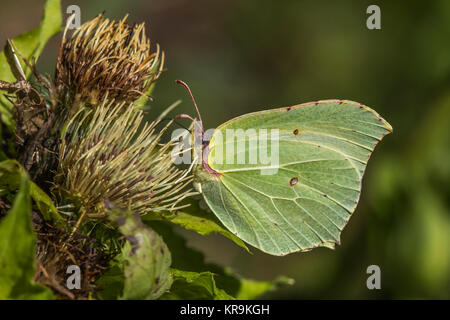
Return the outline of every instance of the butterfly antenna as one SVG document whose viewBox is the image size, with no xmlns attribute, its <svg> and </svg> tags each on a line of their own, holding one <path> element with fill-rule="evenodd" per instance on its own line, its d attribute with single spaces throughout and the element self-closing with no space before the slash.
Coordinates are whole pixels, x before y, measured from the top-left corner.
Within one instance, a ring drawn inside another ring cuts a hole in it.
<svg viewBox="0 0 450 320">
<path fill-rule="evenodd" d="M 200 112 L 199 111 L 197 104 L 189 87 L 186 83 L 180 80 L 176 80 L 176 82 L 184 87 L 188 92 L 192 100 L 196 110 L 198 116 L 201 123 L 203 124 L 203 123 Z"/>
</svg>

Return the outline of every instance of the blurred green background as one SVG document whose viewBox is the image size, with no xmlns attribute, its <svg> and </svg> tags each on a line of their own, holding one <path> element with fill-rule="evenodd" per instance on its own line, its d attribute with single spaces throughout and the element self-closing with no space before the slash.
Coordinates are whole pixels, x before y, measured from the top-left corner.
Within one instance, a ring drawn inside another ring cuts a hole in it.
<svg viewBox="0 0 450 320">
<path fill-rule="evenodd" d="M 130 12 L 129 22 L 147 22 L 152 40 L 159 43 L 166 52 L 166 71 L 157 84 L 149 118 L 154 116 L 177 99 L 184 99 L 177 112 L 194 114 L 193 106 L 183 89 L 173 81 L 179 78 L 189 83 L 199 104 L 206 128 L 215 127 L 231 118 L 248 112 L 328 98 L 343 98 L 361 102 L 375 109 L 395 128 L 376 149 L 369 163 L 364 181 L 361 202 L 342 235 L 342 244 L 333 251 L 326 249 L 280 257 L 273 257 L 254 250 L 252 256 L 220 236 L 203 237 L 180 229 L 181 233 L 189 238 L 190 245 L 204 251 L 208 261 L 230 266 L 241 275 L 267 281 L 281 274 L 294 278 L 297 283 L 266 296 L 270 298 L 341 298 L 345 299 L 364 298 L 450 298 L 450 71 L 450 1 L 312 1 L 226 1 L 188 0 L 64 1 L 63 9 L 72 4 L 80 5 L 83 22 L 104 11 L 107 17 L 117 19 Z M 38 25 L 44 1 L 1 0 L 0 23 L 0 42 Z M 52 40 L 41 57 L 38 66 L 40 71 L 53 74 L 60 36 Z M 366 268 L 373 263 L 381 267 L 381 290 L 368 290 L 366 286 Z M 367 30 L 366 25 L 366 9 L 372 3 L 381 7 L 381 30 Z"/>
</svg>

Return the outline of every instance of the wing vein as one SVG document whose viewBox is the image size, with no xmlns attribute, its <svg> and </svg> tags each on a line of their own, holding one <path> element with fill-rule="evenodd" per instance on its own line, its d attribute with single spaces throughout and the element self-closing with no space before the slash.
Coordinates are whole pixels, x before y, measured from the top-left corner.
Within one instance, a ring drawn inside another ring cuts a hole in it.
<svg viewBox="0 0 450 320">
<path fill-rule="evenodd" d="M 312 248 L 314 244 L 308 239 L 293 225 L 288 221 L 278 208 L 273 200 L 273 198 L 271 198 L 272 205 L 273 205 L 275 209 L 282 218 L 284 220 L 304 239 L 310 244 L 310 247 L 304 248 L 306 247 L 303 247 L 293 238 L 286 232 L 285 232 L 288 236 L 297 246 L 298 247 L 303 250 L 304 249 Z M 303 223 L 310 228 L 312 228 L 305 222 L 302 218 L 302 223 Z"/>
<path fill-rule="evenodd" d="M 332 220 L 331 220 L 329 216 L 325 214 L 323 214 L 337 229 L 341 231 L 342 229 Z M 314 201 L 323 205 L 329 209 L 333 211 L 340 217 L 340 216 L 336 211 L 332 209 L 328 206 L 319 201 Z M 302 197 L 298 194 L 297 189 L 296 191 L 294 187 L 294 191 L 297 195 L 297 199 L 301 199 L 301 198 L 305 199 L 309 199 L 305 197 Z M 329 233 L 333 236 L 327 228 L 323 225 L 322 226 L 326 229 L 327 229 L 328 233 Z M 294 202 L 299 206 L 300 206 L 296 201 Z M 306 211 L 302 206 L 301 208 Z"/>
<path fill-rule="evenodd" d="M 347 142 L 354 145 L 362 148 L 371 152 L 373 151 L 373 148 L 368 147 L 360 144 L 352 140 L 350 140 L 346 138 L 331 134 L 314 131 L 312 131 L 307 129 L 303 132 L 311 133 L 324 136 L 336 138 L 336 139 Z M 298 141 L 302 141 L 304 140 L 300 140 Z"/>
<path fill-rule="evenodd" d="M 327 149 L 332 151 L 333 152 L 340 154 L 346 159 L 352 159 L 361 163 L 365 165 L 367 165 L 367 162 L 349 155 L 343 152 L 336 149 L 330 147 L 326 145 L 315 143 L 317 142 L 306 140 L 291 140 L 281 139 L 278 141 L 283 141 L 300 143 L 304 143 L 313 145 Z M 356 166 L 355 169 L 357 172 Z"/>
<path fill-rule="evenodd" d="M 372 138 L 376 140 L 380 141 L 381 138 L 377 137 L 361 131 L 355 129 L 347 128 L 339 126 L 324 126 L 322 125 L 319 127 L 324 128 L 336 129 L 343 130 L 353 132 L 355 132 L 362 135 Z M 329 124 L 328 122 L 321 122 L 319 123 L 324 123 Z M 316 126 L 315 128 L 317 128 Z"/>
<path fill-rule="evenodd" d="M 219 192 L 222 203 L 224 208 L 233 224 L 233 228 L 234 232 L 237 232 L 236 225 L 232 215 L 231 216 L 230 212 L 229 212 L 223 197 L 222 187 L 219 183 Z"/>
<path fill-rule="evenodd" d="M 303 210 L 312 218 L 326 229 L 329 234 L 333 237 L 334 237 L 330 230 L 320 222 L 318 220 L 314 219 L 312 215 L 304 208 L 301 206 L 295 201 L 294 202 Z M 339 230 L 342 230 L 327 216 L 329 215 L 323 214 L 326 218 L 327 219 Z M 294 191 L 297 195 L 297 199 L 301 197 L 300 196 L 294 188 Z"/>
<path fill-rule="evenodd" d="M 272 243 L 276 246 L 280 253 L 282 251 L 274 240 L 270 234 L 265 228 L 256 218 L 245 205 L 234 193 L 230 188 L 225 182 L 222 178 L 222 182 L 223 184 L 227 189 L 235 198 L 244 208 L 255 221 L 259 224 L 262 229 L 269 237 Z M 256 232 L 254 232 L 258 240 L 258 245 L 262 248 L 260 240 Z"/>
</svg>

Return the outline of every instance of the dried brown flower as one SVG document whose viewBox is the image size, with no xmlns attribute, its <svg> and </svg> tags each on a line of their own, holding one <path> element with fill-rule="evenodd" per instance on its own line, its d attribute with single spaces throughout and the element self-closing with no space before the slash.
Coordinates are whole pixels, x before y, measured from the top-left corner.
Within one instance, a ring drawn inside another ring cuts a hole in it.
<svg viewBox="0 0 450 320">
<path fill-rule="evenodd" d="M 107 19 L 101 14 L 84 24 L 70 37 L 63 36 L 56 68 L 55 83 L 58 91 L 64 95 L 69 95 L 72 99 L 84 101 L 93 104 L 103 101 L 106 96 L 117 101 L 133 102 L 144 94 L 159 76 L 162 70 L 164 62 L 164 52 L 161 53 L 158 44 L 155 52 L 151 54 L 150 45 L 150 39 L 146 36 L 144 23 L 131 26 L 126 23 L 127 16 L 118 22 Z M 67 100 L 66 96 L 61 100 Z"/>
</svg>

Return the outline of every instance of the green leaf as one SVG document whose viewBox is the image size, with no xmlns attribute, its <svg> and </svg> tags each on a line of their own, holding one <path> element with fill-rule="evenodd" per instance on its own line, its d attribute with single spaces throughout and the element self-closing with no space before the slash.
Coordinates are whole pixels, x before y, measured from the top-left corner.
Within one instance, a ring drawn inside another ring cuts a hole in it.
<svg viewBox="0 0 450 320">
<path fill-rule="evenodd" d="M 149 221 L 143 220 L 145 224 L 152 228 L 156 232 L 163 237 L 164 241 L 167 245 L 172 255 L 172 268 L 189 271 L 205 271 L 220 272 L 221 268 L 211 264 L 206 264 L 204 261 L 204 255 L 198 250 L 188 247 L 185 239 L 173 230 L 173 226 L 166 222 L 158 221 Z"/>
<path fill-rule="evenodd" d="M 56 221 L 63 220 L 59 213 L 52 201 L 50 197 L 32 181 L 30 181 L 30 195 L 35 203 L 37 208 L 41 213 L 44 220 L 49 221 L 49 220 Z"/>
<path fill-rule="evenodd" d="M 112 259 L 109 269 L 101 275 L 101 276 L 96 282 L 96 287 L 98 288 L 97 297 L 98 299 L 107 300 L 114 300 L 121 296 L 123 291 L 124 287 L 125 278 L 123 270 L 122 259 L 120 255 L 113 260 Z"/>
<path fill-rule="evenodd" d="M 242 240 L 226 229 L 223 225 L 212 212 L 209 212 L 201 208 L 198 200 L 193 199 L 189 199 L 183 202 L 185 204 L 189 203 L 191 205 L 170 215 L 164 215 L 165 219 L 186 229 L 194 231 L 202 235 L 207 235 L 215 233 L 218 233 L 228 238 L 244 249 L 249 252 L 248 248 Z M 149 219 L 154 219 L 149 215 L 143 217 L 144 220 Z"/>
<path fill-rule="evenodd" d="M 239 299 L 254 299 L 266 292 L 277 289 L 280 286 L 286 284 L 292 284 L 292 280 L 284 277 L 280 277 L 274 281 L 258 281 L 242 278 L 232 272 L 221 267 L 215 264 L 205 263 L 203 253 L 186 245 L 186 240 L 174 231 L 172 226 L 167 223 L 158 221 L 146 221 L 151 227 L 163 237 L 172 255 L 172 266 L 173 270 L 178 270 L 177 278 L 174 277 L 174 283 L 171 288 L 169 293 L 165 294 L 161 299 L 197 299 L 188 289 L 189 286 L 195 286 L 197 294 L 205 299 L 214 299 L 210 292 L 216 292 L 216 298 L 225 297 L 222 291 L 231 298 L 235 297 Z M 190 282 L 188 280 L 193 278 L 195 274 L 203 274 L 196 281 Z M 202 285 L 206 288 L 197 288 Z M 214 291 L 214 287 L 220 291 Z M 190 273 L 180 273 L 182 272 L 192 272 Z"/>
<path fill-rule="evenodd" d="M 60 0 L 47 0 L 45 4 L 43 17 L 39 26 L 32 30 L 24 33 L 12 39 L 19 52 L 28 60 L 30 61 L 32 57 L 38 59 L 45 45 L 49 39 L 60 31 L 62 19 L 60 5 Z M 0 95 L 0 111 L 1 119 L 11 130 L 15 127 L 12 117 L 12 106 L 8 100 L 2 95 Z M 16 80 L 9 66 L 3 50 L 0 54 L 0 80 L 11 82 L 15 82 Z M 30 75 L 31 71 L 24 63 L 23 68 L 27 77 Z"/>
<path fill-rule="evenodd" d="M 47 288 L 32 281 L 35 270 L 35 236 L 32 229 L 31 218 L 31 204 L 29 192 L 30 188 L 28 178 L 22 175 L 19 191 L 8 214 L 0 223 L 0 299 L 53 299 L 54 297 L 51 291 Z"/>
<path fill-rule="evenodd" d="M 127 240 L 125 243 L 117 263 L 103 279 L 99 282 L 107 287 L 112 284 L 114 288 L 103 294 L 103 297 L 110 296 L 112 291 L 118 292 L 122 287 L 121 282 L 123 279 L 123 292 L 120 299 L 145 299 L 150 300 L 157 299 L 169 289 L 172 283 L 172 279 L 170 271 L 171 259 L 171 255 L 169 250 L 161 237 L 151 229 L 143 224 L 138 214 L 132 214 L 119 210 L 111 210 L 110 217 L 118 226 L 120 230 Z"/>
<path fill-rule="evenodd" d="M 14 191 L 18 189 L 20 185 L 21 177 L 23 176 L 23 172 L 19 163 L 15 160 L 5 160 L 0 162 L 0 194 L 4 194 L 7 192 Z"/>
<path fill-rule="evenodd" d="M 249 279 L 241 279 L 241 285 L 237 294 L 236 293 L 236 298 L 240 300 L 249 300 L 256 299 L 267 293 L 275 290 L 281 286 L 287 285 L 291 285 L 294 283 L 293 279 L 288 278 L 283 276 L 281 276 L 276 279 L 272 281 L 257 281 Z"/>
<path fill-rule="evenodd" d="M 224 290 L 217 288 L 213 273 L 209 272 L 195 272 L 183 271 L 175 269 L 172 269 L 172 274 L 174 281 L 169 292 L 162 296 L 161 299 L 167 299 L 171 300 L 180 299 L 195 300 L 199 299 L 218 300 L 230 300 L 234 298 L 226 293 Z"/>
<path fill-rule="evenodd" d="M 19 188 L 19 183 L 23 177 L 27 175 L 25 171 L 16 160 L 6 160 L 0 162 L 0 196 L 2 193 L 13 192 Z M 56 221 L 62 220 L 62 218 L 58 212 L 50 197 L 33 182 L 29 181 L 30 188 L 29 192 L 31 197 L 34 201 L 38 210 L 41 212 L 43 218 L 47 221 L 51 220 Z"/>
</svg>

